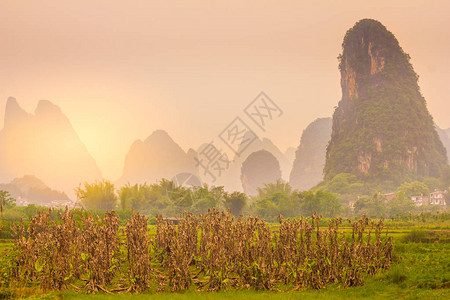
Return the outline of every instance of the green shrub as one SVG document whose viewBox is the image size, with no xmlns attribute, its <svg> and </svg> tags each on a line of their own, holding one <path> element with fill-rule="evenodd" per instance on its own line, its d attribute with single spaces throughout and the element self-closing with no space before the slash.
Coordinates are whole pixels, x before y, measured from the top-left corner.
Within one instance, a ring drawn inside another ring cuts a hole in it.
<svg viewBox="0 0 450 300">
<path fill-rule="evenodd" d="M 419 243 L 427 241 L 427 234 L 424 230 L 420 229 L 413 229 L 413 230 L 403 237 L 402 241 L 406 243 Z"/>
<path fill-rule="evenodd" d="M 403 282 L 407 279 L 407 276 L 405 274 L 405 270 L 404 268 L 397 265 L 393 266 L 390 272 L 389 277 L 393 283 L 398 284 L 402 283 Z"/>
</svg>

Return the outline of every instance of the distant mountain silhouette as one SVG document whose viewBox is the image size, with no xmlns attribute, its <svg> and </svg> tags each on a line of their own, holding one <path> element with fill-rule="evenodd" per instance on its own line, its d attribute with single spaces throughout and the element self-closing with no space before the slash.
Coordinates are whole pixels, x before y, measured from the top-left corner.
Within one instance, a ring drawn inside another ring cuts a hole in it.
<svg viewBox="0 0 450 300">
<path fill-rule="evenodd" d="M 73 189 L 83 182 L 101 178 L 100 170 L 73 128 L 66 116 L 62 113 L 59 107 L 46 100 L 39 101 L 34 115 L 26 112 L 21 108 L 15 98 L 11 97 L 7 101 L 4 122 L 4 127 L 0 132 L 0 182 L 8 182 L 15 178 L 30 174 L 37 176 L 54 188 L 65 191 L 69 195 L 73 195 Z"/>
<path fill-rule="evenodd" d="M 273 155 L 279 163 L 282 174 L 280 178 L 283 178 L 287 180 L 290 171 L 292 167 L 292 158 L 287 157 L 290 156 L 294 156 L 288 152 L 287 156 L 270 140 L 266 138 L 256 138 L 251 144 L 239 147 L 237 151 L 241 155 L 234 155 L 228 158 L 231 162 L 228 169 L 224 171 L 221 176 L 217 178 L 215 182 L 211 181 L 209 176 L 204 176 L 203 175 L 200 169 L 200 175 L 205 182 L 218 186 L 224 186 L 227 191 L 242 191 L 242 183 L 240 179 L 242 165 L 245 160 L 253 153 L 261 150 L 265 150 Z M 198 148 L 198 153 L 201 153 L 202 149 L 208 144 L 203 144 Z M 244 136 L 243 140 L 247 140 L 248 134 Z M 243 147 L 248 147 L 244 149 Z M 217 147 L 219 147 L 218 143 Z"/>
<path fill-rule="evenodd" d="M 242 164 L 241 173 L 241 180 L 244 192 L 254 197 L 257 193 L 257 187 L 263 187 L 264 184 L 277 182 L 276 181 L 281 178 L 281 174 L 280 165 L 278 161 L 274 155 L 269 152 L 265 150 L 261 150 L 256 152 L 251 153 L 247 158 Z"/>
<path fill-rule="evenodd" d="M 60 192 L 53 190 L 49 187 L 41 180 L 34 176 L 30 175 L 26 175 L 20 178 L 16 178 L 9 183 L 5 184 L 0 184 L 0 190 L 4 190 L 9 192 L 12 197 L 16 199 L 17 203 L 22 205 L 31 204 L 50 206 L 63 205 L 71 202 L 67 195 L 63 192 Z"/>
<path fill-rule="evenodd" d="M 154 183 L 162 178 L 171 179 L 179 173 L 191 173 L 198 176 L 198 168 L 196 164 L 195 158 L 197 154 L 194 150 L 189 149 L 187 153 L 170 137 L 166 131 L 158 130 L 152 133 L 145 141 L 139 140 L 134 142 L 126 156 L 123 171 L 122 177 L 118 180 L 117 185 L 122 185 L 128 182 L 131 184 L 140 183 Z"/>
<path fill-rule="evenodd" d="M 442 142 L 445 148 L 446 148 L 448 161 L 450 164 L 450 128 L 446 130 L 444 130 L 440 128 L 435 124 L 435 127 L 440 139 Z"/>
<path fill-rule="evenodd" d="M 289 181 L 293 188 L 301 190 L 306 190 L 311 188 L 320 182 L 323 178 L 323 168 L 325 164 L 326 156 L 326 148 L 331 136 L 332 118 L 319 118 L 314 121 L 303 131 L 300 143 L 295 154 L 296 155 Z"/>
</svg>

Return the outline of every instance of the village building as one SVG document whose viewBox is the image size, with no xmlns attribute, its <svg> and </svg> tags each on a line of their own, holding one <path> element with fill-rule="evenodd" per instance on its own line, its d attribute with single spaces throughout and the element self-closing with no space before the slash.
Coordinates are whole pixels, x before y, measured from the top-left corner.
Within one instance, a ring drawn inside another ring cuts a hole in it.
<svg viewBox="0 0 450 300">
<path fill-rule="evenodd" d="M 446 191 L 435 190 L 434 192 L 430 193 L 430 198 L 429 202 L 431 206 L 432 205 L 446 206 L 445 195 L 448 192 Z"/>
<path fill-rule="evenodd" d="M 387 202 L 397 197 L 397 193 L 395 192 L 390 193 L 384 194 L 385 199 L 386 197 L 386 202 Z"/>
<path fill-rule="evenodd" d="M 430 193 L 428 198 L 427 197 L 423 195 L 410 197 L 410 198 L 414 203 L 417 206 L 430 205 L 435 206 L 437 205 L 443 207 L 447 206 L 446 202 L 445 197 L 448 192 L 447 191 L 435 190 L 435 191 Z"/>
<path fill-rule="evenodd" d="M 352 211 L 355 209 L 355 204 L 357 200 L 356 201 L 354 200 L 350 200 L 348 203 L 348 205 Z M 358 199 L 359 201 L 359 197 L 358 195 Z"/>
<path fill-rule="evenodd" d="M 414 203 L 417 206 L 421 206 L 430 204 L 429 203 L 429 197 L 428 197 L 421 195 L 419 196 L 412 196 L 411 199 Z"/>
</svg>

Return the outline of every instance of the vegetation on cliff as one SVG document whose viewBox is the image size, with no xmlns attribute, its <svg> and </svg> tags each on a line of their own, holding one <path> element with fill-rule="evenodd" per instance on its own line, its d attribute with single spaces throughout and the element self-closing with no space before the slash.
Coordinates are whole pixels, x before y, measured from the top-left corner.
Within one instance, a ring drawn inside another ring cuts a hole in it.
<svg viewBox="0 0 450 300">
<path fill-rule="evenodd" d="M 343 44 L 343 52 L 339 57 L 339 67 L 341 74 L 342 98 L 333 115 L 333 124 L 331 140 L 327 148 L 327 158 L 324 170 L 325 180 L 328 181 L 340 173 L 354 174 L 360 182 L 383 182 L 396 187 L 405 181 L 421 177 L 439 177 L 447 162 L 446 151 L 434 127 L 433 120 L 427 109 L 425 100 L 421 94 L 418 84 L 418 77 L 409 61 L 411 57 L 403 51 L 394 35 L 376 20 L 363 19 L 347 32 Z"/>
</svg>

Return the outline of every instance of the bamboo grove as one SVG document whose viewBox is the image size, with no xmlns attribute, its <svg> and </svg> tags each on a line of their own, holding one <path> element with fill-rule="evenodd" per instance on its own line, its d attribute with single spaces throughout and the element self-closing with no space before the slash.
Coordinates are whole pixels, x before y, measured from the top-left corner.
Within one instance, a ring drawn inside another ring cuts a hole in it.
<svg viewBox="0 0 450 300">
<path fill-rule="evenodd" d="M 69 289 L 81 292 L 91 292 L 102 291 L 106 293 L 179 291 L 190 289 L 213 291 L 232 288 L 237 289 L 245 288 L 270 290 L 311 288 L 320 289 L 334 282 L 349 287 L 363 284 L 365 276 L 370 276 L 382 269 L 389 269 L 391 261 L 392 239 L 384 235 L 383 222 L 371 220 L 365 217 L 352 221 L 339 218 L 329 219 L 327 227 L 320 227 L 321 218 L 315 214 L 310 218 L 288 219 L 279 218 L 280 225 L 273 227 L 258 217 L 234 217 L 228 212 L 212 210 L 203 215 L 183 214 L 177 225 L 158 216 L 155 235 L 148 234 L 148 217 L 135 212 L 124 226 L 120 226 L 119 218 L 114 211 L 106 213 L 103 219 L 88 212 L 76 219 L 71 211 L 59 212 L 58 218 L 51 218 L 51 211 L 38 212 L 26 226 L 23 222 L 14 227 L 15 237 L 14 248 L 3 255 L 10 263 L 3 267 L 0 285 L 21 288 L 28 286 L 38 286 L 44 291 Z M 344 222 L 349 222 L 345 231 L 340 225 Z"/>
</svg>

